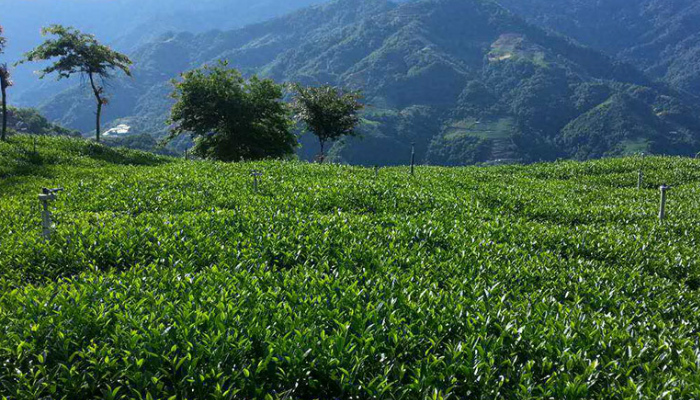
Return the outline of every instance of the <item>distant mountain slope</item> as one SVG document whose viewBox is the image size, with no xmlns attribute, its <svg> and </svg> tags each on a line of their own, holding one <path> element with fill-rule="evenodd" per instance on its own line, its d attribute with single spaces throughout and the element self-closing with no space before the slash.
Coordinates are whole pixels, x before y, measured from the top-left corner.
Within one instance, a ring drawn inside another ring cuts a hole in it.
<svg viewBox="0 0 700 400">
<path fill-rule="evenodd" d="M 122 51 L 130 52 L 169 31 L 198 33 L 216 29 L 231 29 L 266 20 L 326 0 L 103 0 L 3 0 L 0 24 L 5 27 L 9 41 L 6 55 L 0 61 L 16 62 L 25 53 L 42 41 L 40 28 L 53 24 L 70 25 L 94 34 L 102 41 Z M 29 105 L 37 105 L 39 99 L 55 92 L 55 86 L 38 81 L 32 73 L 37 65 L 26 65 L 18 68 L 14 75 L 17 84 L 13 90 L 13 99 Z"/>
<path fill-rule="evenodd" d="M 662 78 L 679 88 L 696 94 L 700 93 L 700 2 L 695 0 L 608 0 L 603 2 L 594 0 L 498 0 L 502 5 L 538 24 L 568 35 L 585 44 L 606 52 L 628 62 L 633 62 L 655 77 Z"/>
<path fill-rule="evenodd" d="M 691 154 L 699 146 L 700 124 L 689 106 L 670 90 L 659 87 L 634 68 L 527 23 L 490 0 L 425 0 L 398 5 L 382 0 L 344 0 L 307 9 L 279 19 L 233 31 L 169 35 L 134 52 L 134 79 L 113 84 L 113 102 L 107 110 L 107 119 L 132 126 L 132 132 L 162 135 L 169 104 L 169 79 L 186 70 L 224 57 L 247 73 L 256 72 L 280 81 L 298 81 L 310 84 L 326 82 L 363 89 L 369 104 L 362 138 L 336 144 L 332 151 L 335 159 L 364 164 L 405 164 L 411 141 L 415 140 L 420 160 L 437 164 L 459 164 L 505 160 L 530 161 L 560 157 L 590 158 L 639 151 Z M 45 103 L 42 111 L 65 124 L 87 130 L 91 127 L 90 98 L 74 88 L 59 99 Z M 305 141 L 304 156 L 310 156 L 315 150 L 311 141 Z"/>
</svg>

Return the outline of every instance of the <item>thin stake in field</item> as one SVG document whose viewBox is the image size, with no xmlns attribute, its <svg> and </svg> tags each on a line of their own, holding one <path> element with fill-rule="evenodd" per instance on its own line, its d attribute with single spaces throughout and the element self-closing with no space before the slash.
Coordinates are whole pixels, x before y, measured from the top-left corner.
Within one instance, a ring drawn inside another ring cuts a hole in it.
<svg viewBox="0 0 700 400">
<path fill-rule="evenodd" d="M 379 174 L 379 167 L 380 166 L 376 165 L 375 164 L 374 169 L 375 178 L 378 178 Z"/>
<path fill-rule="evenodd" d="M 644 160 L 645 154 L 643 153 L 641 153 L 641 163 L 638 174 L 638 180 L 637 189 L 640 191 L 643 185 L 643 172 Z"/>
<path fill-rule="evenodd" d="M 660 205 L 659 218 L 660 222 L 664 221 L 666 217 L 666 210 L 667 192 L 670 188 L 670 186 L 666 186 L 665 184 L 661 186 L 660 187 Z"/>
<path fill-rule="evenodd" d="M 258 193 L 259 184 L 259 180 L 262 175 L 262 174 L 260 171 L 254 170 L 252 172 L 251 170 L 251 175 L 253 178 L 253 186 L 254 192 Z"/>
<path fill-rule="evenodd" d="M 49 209 L 49 201 L 56 201 L 56 193 L 63 190 L 62 188 L 58 188 L 52 189 L 43 188 L 41 194 L 39 194 L 38 198 L 42 204 L 43 208 L 42 215 L 42 233 L 43 237 L 46 241 L 50 240 L 51 233 L 52 227 L 53 229 L 52 215 Z"/>
<path fill-rule="evenodd" d="M 415 142 L 411 142 L 411 165 L 410 172 L 413 177 L 415 170 Z"/>
</svg>

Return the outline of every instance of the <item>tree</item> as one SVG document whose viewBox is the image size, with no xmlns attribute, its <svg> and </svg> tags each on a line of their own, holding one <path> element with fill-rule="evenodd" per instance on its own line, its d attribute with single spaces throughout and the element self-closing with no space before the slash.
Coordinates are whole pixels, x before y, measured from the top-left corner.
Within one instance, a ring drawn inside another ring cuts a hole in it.
<svg viewBox="0 0 700 400">
<path fill-rule="evenodd" d="M 77 74 L 88 79 L 97 104 L 96 119 L 96 141 L 100 141 L 100 124 L 102 108 L 109 102 L 104 93 L 104 82 L 111 77 L 114 70 L 121 71 L 127 76 L 131 76 L 130 68 L 132 61 L 125 55 L 117 52 L 106 46 L 99 43 L 93 35 L 83 33 L 76 29 L 59 25 L 53 25 L 42 30 L 42 35 L 53 35 L 58 38 L 47 40 L 42 44 L 25 55 L 25 59 L 19 62 L 43 61 L 57 58 L 54 64 L 41 70 L 40 79 L 51 73 L 57 73 L 59 80 Z"/>
<path fill-rule="evenodd" d="M 5 141 L 7 136 L 7 125 L 8 121 L 7 102 L 7 88 L 13 85 L 13 83 L 10 78 L 11 78 L 9 68 L 7 64 L 3 63 L 4 64 L 0 64 L 0 91 L 2 99 L 2 116 L 3 120 L 2 125 L 2 129 L 0 137 L 1 140 Z"/>
<path fill-rule="evenodd" d="M 195 140 L 194 152 L 201 157 L 225 161 L 236 161 L 242 159 L 256 160 L 266 158 L 277 158 L 292 154 L 298 143 L 292 129 L 288 106 L 282 101 L 283 91 L 281 86 L 268 79 L 260 79 L 254 76 L 246 81 L 238 70 L 228 68 L 228 62 L 220 61 L 217 65 L 204 67 L 181 74 L 181 80 L 173 80 L 174 91 L 171 96 L 177 101 L 172 108 L 169 123 L 173 124 L 168 141 L 184 133 L 190 133 Z"/>
<path fill-rule="evenodd" d="M 296 83 L 293 87 L 295 94 L 292 106 L 297 120 L 302 122 L 308 131 L 312 132 L 318 138 L 321 149 L 320 158 L 323 162 L 325 145 L 328 141 L 334 141 L 344 136 L 356 136 L 356 129 L 360 122 L 359 112 L 365 107 L 360 101 L 362 97 L 359 92 L 343 90 L 329 85 L 317 87 L 304 87 Z"/>
<path fill-rule="evenodd" d="M 5 141 L 7 136 L 7 125 L 8 121 L 7 104 L 7 95 L 6 91 L 8 87 L 12 86 L 12 83 L 8 64 L 4 63 L 0 65 L 0 89 L 2 100 L 2 116 L 3 120 L 0 140 Z M 6 45 L 6 40 L 3 34 L 3 29 L 0 25 L 0 54 L 4 54 L 4 49 Z"/>
</svg>

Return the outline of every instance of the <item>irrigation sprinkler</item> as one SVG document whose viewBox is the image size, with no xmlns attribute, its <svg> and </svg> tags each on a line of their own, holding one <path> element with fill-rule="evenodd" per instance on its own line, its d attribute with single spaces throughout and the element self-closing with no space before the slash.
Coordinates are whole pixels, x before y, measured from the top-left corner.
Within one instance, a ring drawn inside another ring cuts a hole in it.
<svg viewBox="0 0 700 400">
<path fill-rule="evenodd" d="M 262 175 L 262 173 L 260 171 L 254 170 L 252 172 L 251 170 L 251 175 L 253 178 L 253 188 L 255 192 L 258 192 L 259 183 L 259 179 Z"/>
<path fill-rule="evenodd" d="M 43 206 L 42 217 L 42 233 L 44 240 L 48 241 L 50 238 L 52 227 L 53 229 L 52 215 L 49 209 L 49 202 L 57 200 L 56 194 L 64 189 L 60 188 L 51 189 L 43 188 L 38 197 Z"/>
<path fill-rule="evenodd" d="M 415 170 L 415 142 L 411 142 L 411 167 L 410 172 L 413 177 Z"/>
<path fill-rule="evenodd" d="M 664 185 L 660 186 L 660 205 L 659 218 L 660 222 L 664 222 L 666 215 L 666 208 L 667 192 L 670 188 L 671 187 Z"/>
<path fill-rule="evenodd" d="M 375 178 L 378 178 L 379 174 L 379 167 L 380 166 L 376 165 L 374 167 Z"/>
</svg>

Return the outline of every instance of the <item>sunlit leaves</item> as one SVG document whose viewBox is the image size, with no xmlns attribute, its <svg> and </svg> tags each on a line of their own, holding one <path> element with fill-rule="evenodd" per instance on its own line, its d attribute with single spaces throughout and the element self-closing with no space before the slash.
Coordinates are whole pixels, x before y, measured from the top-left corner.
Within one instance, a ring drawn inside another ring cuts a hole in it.
<svg viewBox="0 0 700 400">
<path fill-rule="evenodd" d="M 0 274 L 0 393 L 11 398 L 282 398 L 671 399 L 700 397 L 698 330 L 700 322 L 697 259 L 700 163 L 682 158 L 650 158 L 647 188 L 637 192 L 634 159 L 512 167 L 451 169 L 420 167 L 412 179 L 407 168 L 384 168 L 376 179 L 372 170 L 354 167 L 283 162 L 239 163 L 183 162 L 119 151 L 90 149 L 78 141 L 43 138 L 39 144 L 39 159 L 14 159 L 29 142 L 20 136 L 0 146 L 0 170 L 6 177 L 0 184 Z M 43 186 L 65 186 L 54 207 L 57 229 L 50 244 L 41 242 L 36 191 Z M 658 193 L 654 182 L 670 183 L 669 220 L 661 226 L 657 221 Z M 251 169 L 263 171 L 258 192 L 252 190 Z"/>
</svg>

